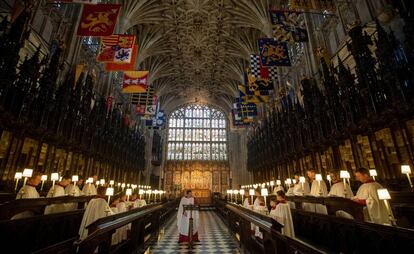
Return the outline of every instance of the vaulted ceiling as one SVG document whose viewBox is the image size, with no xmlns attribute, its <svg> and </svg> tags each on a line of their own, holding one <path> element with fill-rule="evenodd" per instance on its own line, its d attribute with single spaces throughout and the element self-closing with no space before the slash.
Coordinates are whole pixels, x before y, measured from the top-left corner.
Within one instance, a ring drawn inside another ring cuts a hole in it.
<svg viewBox="0 0 414 254">
<path fill-rule="evenodd" d="M 120 21 L 120 32 L 130 31 L 137 34 L 139 50 L 137 62 L 140 69 L 145 69 L 150 71 L 149 81 L 154 87 L 164 109 L 169 111 L 185 103 L 197 101 L 216 105 L 227 110 L 231 107 L 233 98 L 237 96 L 237 85 L 243 81 L 243 71 L 247 66 L 250 54 L 257 51 L 257 38 L 271 35 L 270 20 L 268 12 L 269 6 L 278 6 L 284 1 L 278 0 L 132 0 L 123 0 L 123 6 Z"/>
</svg>

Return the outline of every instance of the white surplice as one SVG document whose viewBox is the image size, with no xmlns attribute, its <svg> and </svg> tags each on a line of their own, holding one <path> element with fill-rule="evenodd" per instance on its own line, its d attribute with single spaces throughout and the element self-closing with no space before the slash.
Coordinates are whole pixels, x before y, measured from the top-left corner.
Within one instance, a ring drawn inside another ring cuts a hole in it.
<svg viewBox="0 0 414 254">
<path fill-rule="evenodd" d="M 74 185 L 73 183 L 66 186 L 65 191 L 66 195 L 77 197 L 78 197 L 84 194 L 83 193 L 77 185 Z M 69 203 L 71 204 L 66 204 L 68 205 L 68 209 L 72 210 L 76 210 L 78 207 L 78 203 Z"/>
<path fill-rule="evenodd" d="M 136 208 L 142 207 L 146 205 L 147 205 L 145 200 L 143 199 L 136 199 L 133 203 L 133 207 Z"/>
<path fill-rule="evenodd" d="M 97 191 L 95 185 L 90 183 L 86 184 L 85 184 L 82 190 L 83 194 L 89 196 L 97 195 Z"/>
<path fill-rule="evenodd" d="M 328 196 L 333 196 L 346 198 L 350 199 L 353 197 L 353 193 L 352 190 L 348 184 L 346 184 L 346 195 L 344 192 L 344 183 L 342 182 L 338 182 L 334 184 L 333 184 L 328 194 Z"/>
<path fill-rule="evenodd" d="M 53 204 L 46 206 L 44 213 L 45 215 L 55 213 L 66 212 L 72 210 L 73 206 L 74 205 L 69 203 L 67 204 L 63 203 L 65 204 Z M 65 196 L 66 195 L 64 187 L 63 187 L 59 185 L 54 185 L 49 191 L 47 195 L 48 198 L 55 197 Z"/>
<path fill-rule="evenodd" d="M 117 234 L 119 242 L 126 240 L 127 240 L 127 232 L 129 228 L 130 225 L 128 224 L 116 230 L 115 234 Z M 128 211 L 127 203 L 122 201 L 120 201 L 117 205 L 117 211 L 118 213 L 122 213 Z"/>
<path fill-rule="evenodd" d="M 313 180 L 311 186 L 310 194 L 311 196 L 320 197 L 324 197 L 328 195 L 327 187 L 325 182 L 323 181 L 317 182 L 319 181 Z M 303 209 L 307 211 L 314 212 L 322 214 L 328 214 L 327 209 L 325 205 L 309 203 L 303 203 Z"/>
<path fill-rule="evenodd" d="M 292 238 L 296 237 L 295 236 L 293 222 L 292 218 L 289 204 L 283 203 L 278 203 L 275 209 L 271 210 L 269 216 L 271 217 L 284 226 L 282 229 L 282 234 L 283 234 Z"/>
<path fill-rule="evenodd" d="M 94 198 L 89 201 L 89 202 L 85 210 L 80 227 L 79 232 L 80 238 L 81 240 L 85 239 L 88 235 L 88 230 L 85 228 L 88 226 L 92 223 L 99 219 L 113 214 L 112 211 L 104 198 Z"/>
<path fill-rule="evenodd" d="M 245 208 L 250 208 L 250 202 L 248 197 L 247 196 L 244 200 L 243 205 Z"/>
<path fill-rule="evenodd" d="M 354 198 L 361 200 L 366 200 L 366 208 L 364 208 L 365 212 L 365 220 L 368 221 L 379 224 L 389 223 L 389 220 L 387 210 L 383 201 L 379 199 L 377 191 L 378 189 L 383 188 L 379 183 L 375 182 L 368 182 L 370 183 L 365 183 L 360 186 Z"/>
<path fill-rule="evenodd" d="M 274 194 L 277 195 L 275 194 L 279 191 L 284 191 L 284 190 L 283 186 L 279 185 L 275 187 L 273 191 Z"/>
<path fill-rule="evenodd" d="M 22 187 L 19 191 L 16 196 L 16 199 L 27 199 L 36 198 L 40 198 L 40 196 L 35 187 L 27 184 L 26 185 Z"/>
<path fill-rule="evenodd" d="M 22 187 L 19 191 L 16 196 L 16 199 L 27 199 L 40 198 L 40 196 L 35 187 L 27 184 L 26 185 Z M 34 213 L 31 211 L 23 211 L 25 212 L 18 213 L 11 217 L 11 220 L 26 218 L 34 216 Z"/>
<path fill-rule="evenodd" d="M 344 184 L 341 180 L 341 182 L 338 182 L 332 185 L 329 193 L 328 196 L 332 196 L 346 198 L 350 199 L 353 197 L 353 193 L 352 190 L 348 184 L 346 184 L 346 195 L 344 192 Z M 352 215 L 342 210 L 338 210 L 336 213 L 336 216 L 350 219 L 354 219 Z"/>
<path fill-rule="evenodd" d="M 190 213 L 192 213 L 193 223 L 193 235 L 197 233 L 198 231 L 199 212 L 195 210 L 191 211 L 187 210 L 188 211 L 184 211 L 183 205 L 194 205 L 194 199 L 193 197 L 189 198 L 183 196 L 180 202 L 177 217 L 177 222 L 178 230 L 181 235 L 188 236 L 189 234 L 189 225 Z"/>
</svg>

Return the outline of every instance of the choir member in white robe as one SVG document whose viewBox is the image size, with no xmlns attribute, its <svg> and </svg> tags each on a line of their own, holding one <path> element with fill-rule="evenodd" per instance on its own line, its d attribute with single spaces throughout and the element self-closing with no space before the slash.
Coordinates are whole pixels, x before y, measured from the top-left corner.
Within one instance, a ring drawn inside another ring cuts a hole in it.
<svg viewBox="0 0 414 254">
<path fill-rule="evenodd" d="M 19 191 L 16 196 L 16 199 L 27 199 L 40 198 L 40 196 L 36 189 L 36 187 L 40 184 L 41 180 L 41 173 L 34 173 L 31 178 L 28 179 L 26 185 L 22 187 Z M 31 211 L 25 211 L 15 215 L 11 218 L 12 220 L 16 219 L 20 219 L 34 216 L 34 213 Z"/>
<path fill-rule="evenodd" d="M 71 182 L 71 176 L 69 175 L 64 175 L 61 180 L 50 189 L 47 195 L 48 198 L 55 197 L 66 196 L 65 189 Z M 70 211 L 74 204 L 68 203 L 64 204 L 54 204 L 46 206 L 44 213 L 45 215 L 55 213 Z"/>
<path fill-rule="evenodd" d="M 192 240 L 195 241 L 199 241 L 198 236 L 198 227 L 199 215 L 198 211 L 194 210 L 193 211 L 187 210 L 185 211 L 183 206 L 186 205 L 194 205 L 194 197 L 192 197 L 192 192 L 191 190 L 187 190 L 185 196 L 181 198 L 181 200 L 179 206 L 177 217 L 177 223 L 179 234 L 179 242 L 188 242 L 189 240 L 189 221 L 191 215 L 193 219 L 193 233 Z"/>
<path fill-rule="evenodd" d="M 355 171 L 356 180 L 362 183 L 353 199 L 358 203 L 366 205 L 364 212 L 365 220 L 368 221 L 379 224 L 389 224 L 389 219 L 388 215 L 387 210 L 384 203 L 379 199 L 377 191 L 378 189 L 383 188 L 379 183 L 374 181 L 371 177 L 368 169 L 364 168 L 360 168 Z"/>
<path fill-rule="evenodd" d="M 279 191 L 276 195 L 276 201 L 271 201 L 271 210 L 269 216 L 273 218 L 278 222 L 284 226 L 282 229 L 282 234 L 283 234 L 289 237 L 294 238 L 295 236 L 293 222 L 291 214 L 290 207 L 287 203 L 285 199 L 285 194 L 283 191 Z"/>
<path fill-rule="evenodd" d="M 266 209 L 264 199 L 261 195 L 260 197 L 259 191 L 256 191 L 256 198 L 253 205 L 253 211 L 266 215 L 268 212 L 267 207 Z M 263 233 L 261 232 L 259 227 L 253 224 L 253 228 L 255 237 L 259 239 L 263 239 Z"/>
<path fill-rule="evenodd" d="M 22 187 L 19 191 L 16 196 L 16 199 L 23 199 L 40 198 L 40 196 L 36 188 L 40 183 L 41 181 L 41 173 L 34 173 L 31 178 L 28 179 L 26 185 Z"/>
<path fill-rule="evenodd" d="M 95 174 L 93 177 L 93 183 L 88 183 L 84 185 L 82 191 L 84 195 L 89 196 L 97 195 L 97 190 L 94 184 L 97 180 L 97 176 Z"/>
<path fill-rule="evenodd" d="M 295 179 L 296 183 L 290 186 L 288 191 L 286 194 L 286 196 L 303 196 L 308 195 L 310 194 L 310 190 L 309 183 L 306 179 L 304 183 L 300 183 L 300 175 L 301 175 L 299 171 L 296 171 L 294 174 Z M 293 209 L 297 208 L 296 207 L 295 203 L 290 201 L 288 201 L 289 206 Z"/>
<path fill-rule="evenodd" d="M 329 172 L 330 178 L 331 176 L 332 185 L 328 195 L 329 196 L 339 197 L 351 199 L 353 198 L 353 193 L 351 188 L 348 183 L 345 186 L 347 187 L 344 187 L 344 183 L 343 182 L 340 178 L 339 175 L 339 171 L 333 170 Z M 350 214 L 342 210 L 338 210 L 336 213 L 336 216 L 350 219 L 354 219 L 354 217 Z"/>
<path fill-rule="evenodd" d="M 284 191 L 284 187 L 282 185 L 278 185 L 274 188 L 273 193 L 276 195 L 277 192 L 280 191 Z"/>
<path fill-rule="evenodd" d="M 99 219 L 113 214 L 111 209 L 107 203 L 105 194 L 106 192 L 106 188 L 102 186 L 100 186 L 97 191 L 98 193 L 96 197 L 90 200 L 85 210 L 81 223 L 79 230 L 79 235 L 81 240 L 85 239 L 88 235 L 88 230 L 89 229 L 85 228 L 94 222 Z"/>
<path fill-rule="evenodd" d="M 82 185 L 84 180 L 83 180 L 82 176 L 77 177 L 79 178 L 78 182 L 69 184 L 70 185 L 66 186 L 65 191 L 66 195 L 77 197 L 84 195 L 79 186 L 81 186 Z M 70 205 L 69 209 L 72 210 L 76 210 L 78 207 L 78 203 L 70 203 Z M 68 205 L 69 207 L 69 204 Z"/>
<path fill-rule="evenodd" d="M 344 189 L 344 184 L 342 180 L 340 179 L 338 171 L 330 171 L 329 174 L 331 178 L 332 184 L 331 188 L 328 194 L 328 196 L 333 196 L 347 198 L 349 199 L 353 198 L 353 193 L 351 188 L 348 183 Z"/>
<path fill-rule="evenodd" d="M 313 169 L 307 169 L 307 174 L 311 181 L 311 187 L 310 194 L 311 196 L 320 197 L 326 197 L 328 194 L 327 187 L 326 183 L 322 180 L 323 181 L 316 181 L 316 171 Z M 303 208 L 308 211 L 313 212 L 324 214 L 328 214 L 327 209 L 325 205 L 317 204 L 303 203 Z"/>
<path fill-rule="evenodd" d="M 120 199 L 116 207 L 117 207 L 117 213 L 122 213 L 128 211 L 128 206 L 126 201 L 127 199 L 127 197 L 124 193 L 120 198 Z M 116 235 L 117 233 L 119 238 L 118 238 L 120 242 L 126 240 L 127 240 L 127 232 L 129 229 L 129 225 L 126 225 L 116 230 Z"/>
</svg>

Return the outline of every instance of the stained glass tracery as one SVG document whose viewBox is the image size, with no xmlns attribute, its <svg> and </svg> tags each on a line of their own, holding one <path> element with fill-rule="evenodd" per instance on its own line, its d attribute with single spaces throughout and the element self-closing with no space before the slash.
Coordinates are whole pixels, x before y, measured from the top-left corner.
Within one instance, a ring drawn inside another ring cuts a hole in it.
<svg viewBox="0 0 414 254">
<path fill-rule="evenodd" d="M 219 110 L 203 105 L 188 105 L 173 112 L 170 117 L 168 123 L 168 149 L 167 160 L 227 160 L 227 136 L 225 115 Z"/>
</svg>

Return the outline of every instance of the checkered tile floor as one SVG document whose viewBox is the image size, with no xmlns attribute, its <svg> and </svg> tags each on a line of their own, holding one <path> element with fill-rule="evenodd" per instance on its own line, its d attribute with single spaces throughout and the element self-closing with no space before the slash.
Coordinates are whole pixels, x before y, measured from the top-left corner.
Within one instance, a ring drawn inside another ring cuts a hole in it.
<svg viewBox="0 0 414 254">
<path fill-rule="evenodd" d="M 220 218 L 216 214 L 214 211 L 200 211 L 199 237 L 200 241 L 199 243 L 195 243 L 192 250 L 188 250 L 188 244 L 184 243 L 180 244 L 178 242 L 178 237 L 179 235 L 176 223 L 176 216 L 168 222 L 160 233 L 158 241 L 153 243 L 151 247 L 144 254 L 155 253 L 165 254 L 170 253 L 206 253 L 241 254 L 236 242 L 229 233 L 227 228 Z"/>
</svg>

